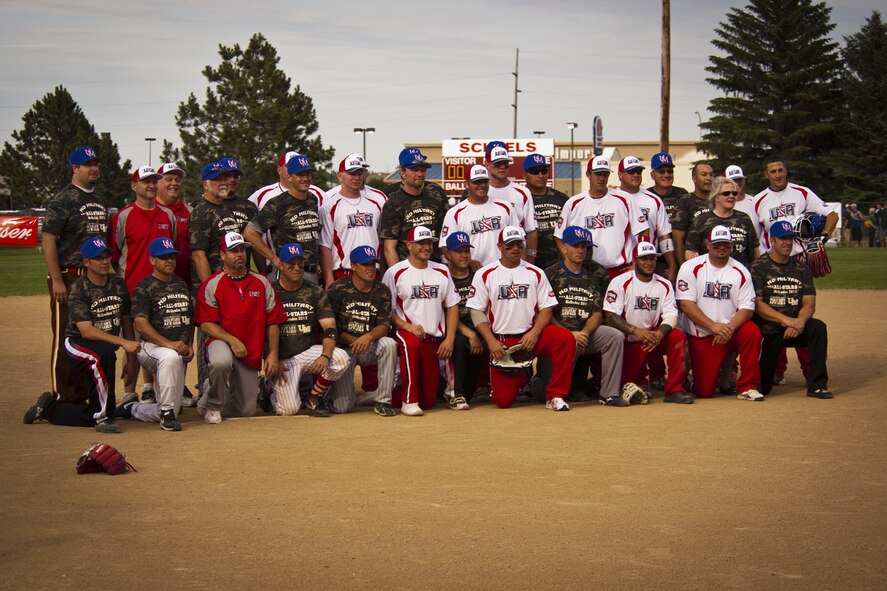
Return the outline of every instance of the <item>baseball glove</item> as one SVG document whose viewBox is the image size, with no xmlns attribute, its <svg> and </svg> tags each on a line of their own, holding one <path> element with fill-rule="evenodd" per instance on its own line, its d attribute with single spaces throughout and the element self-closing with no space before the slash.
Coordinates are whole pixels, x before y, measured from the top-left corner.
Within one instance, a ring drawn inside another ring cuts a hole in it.
<svg viewBox="0 0 887 591">
<path fill-rule="evenodd" d="M 524 350 L 519 342 L 509 347 L 505 348 L 505 355 L 499 359 L 491 359 L 490 366 L 504 372 L 517 372 L 526 370 L 531 368 L 533 359 L 532 351 Z"/>
<path fill-rule="evenodd" d="M 106 472 L 111 475 L 121 474 L 135 469 L 132 465 L 125 460 L 125 455 L 112 446 L 105 444 L 95 443 L 81 455 L 76 464 L 76 470 L 78 474 L 82 474 L 100 472 Z"/>
<path fill-rule="evenodd" d="M 631 382 L 624 384 L 620 396 L 630 404 L 648 404 L 650 401 L 650 394 L 645 390 L 636 384 Z"/>
</svg>

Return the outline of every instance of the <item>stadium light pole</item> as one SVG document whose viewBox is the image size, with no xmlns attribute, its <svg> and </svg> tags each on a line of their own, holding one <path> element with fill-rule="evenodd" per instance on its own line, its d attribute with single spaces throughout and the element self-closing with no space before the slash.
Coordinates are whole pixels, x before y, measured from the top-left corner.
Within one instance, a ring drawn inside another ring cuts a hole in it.
<svg viewBox="0 0 887 591">
<path fill-rule="evenodd" d="M 152 137 L 148 137 L 144 138 L 147 143 L 148 141 L 148 166 L 151 166 L 152 154 L 152 142 L 156 141 L 156 138 Z"/>
<path fill-rule="evenodd" d="M 365 128 L 354 128 L 354 134 L 362 134 L 363 138 L 363 150 L 362 155 L 365 159 L 367 158 L 366 149 L 366 135 L 371 134 L 375 132 L 375 127 L 369 127 Z"/>
<path fill-rule="evenodd" d="M 574 183 L 575 179 L 574 168 L 574 130 L 578 127 L 578 123 L 574 122 L 567 122 L 566 124 L 570 132 L 570 161 L 571 195 L 575 195 L 575 190 Z"/>
</svg>

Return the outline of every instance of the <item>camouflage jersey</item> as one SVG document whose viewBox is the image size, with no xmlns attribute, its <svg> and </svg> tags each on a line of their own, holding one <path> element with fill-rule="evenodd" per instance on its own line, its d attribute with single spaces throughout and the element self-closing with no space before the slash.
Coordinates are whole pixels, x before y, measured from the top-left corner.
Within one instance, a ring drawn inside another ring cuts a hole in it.
<svg viewBox="0 0 887 591">
<path fill-rule="evenodd" d="M 678 199 L 674 212 L 672 223 L 673 230 L 680 230 L 686 233 L 692 227 L 695 220 L 702 213 L 710 210 L 710 203 L 708 199 L 699 199 L 694 193 L 690 193 Z"/>
<path fill-rule="evenodd" d="M 274 252 L 285 244 L 296 243 L 302 247 L 305 257 L 305 272 L 316 273 L 319 260 L 318 251 L 318 242 L 320 231 L 319 207 L 317 197 L 309 191 L 305 199 L 299 199 L 287 192 L 278 195 L 266 202 L 260 212 L 249 222 L 248 227 L 260 234 L 270 232 Z"/>
<path fill-rule="evenodd" d="M 450 274 L 456 290 L 460 297 L 459 308 L 459 321 L 469 328 L 474 329 L 474 325 L 469 310 L 466 305 L 467 300 L 474 276 L 474 272 L 469 270 L 468 275 L 464 278 L 457 278 L 450 270 Z"/>
<path fill-rule="evenodd" d="M 585 268 L 578 274 L 571 273 L 561 262 L 544 269 L 559 304 L 554 309 L 554 319 L 570 331 L 581 331 L 588 318 L 596 312 L 602 312 L 602 293 L 598 288 L 595 278 L 591 276 Z"/>
<path fill-rule="evenodd" d="M 554 230 L 558 220 L 561 215 L 564 205 L 569 198 L 566 194 L 548 187 L 544 195 L 532 195 L 534 205 L 537 227 L 537 256 L 535 260 L 535 265 L 543 269 L 554 264 L 559 261 L 561 257 L 554 238 Z"/>
<path fill-rule="evenodd" d="M 347 332 L 355 337 L 359 337 L 380 325 L 391 325 L 391 291 L 380 282 L 374 281 L 372 289 L 367 293 L 362 292 L 356 288 L 351 277 L 345 277 L 334 282 L 326 289 L 330 304 L 335 315 L 340 346 L 347 347 L 342 340 L 342 335 Z"/>
<path fill-rule="evenodd" d="M 302 353 L 318 342 L 319 330 L 319 319 L 334 318 L 334 314 L 326 293 L 322 288 L 313 283 L 305 282 L 297 289 L 293 291 L 287 290 L 281 286 L 279 281 L 274 281 L 272 285 L 277 294 L 288 319 L 280 325 L 279 354 L 279 359 L 286 359 Z"/>
<path fill-rule="evenodd" d="M 731 216 L 727 218 L 720 217 L 710 210 L 702 213 L 697 217 L 687 235 L 684 249 L 694 251 L 700 254 L 708 253 L 706 241 L 715 226 L 722 225 L 730 229 L 733 240 L 731 256 L 749 269 L 754 256 L 754 250 L 758 247 L 759 243 L 753 222 L 747 214 L 734 209 Z"/>
<path fill-rule="evenodd" d="M 379 235 L 381 240 L 397 240 L 397 251 L 400 261 L 409 257 L 405 239 L 409 230 L 417 226 L 425 226 L 431 229 L 435 236 L 439 236 L 447 207 L 447 200 L 446 195 L 430 189 L 426 185 L 419 196 L 410 195 L 401 189 L 392 193 L 383 208 L 381 218 Z M 437 244 L 435 244 L 433 258 L 437 260 Z"/>
<path fill-rule="evenodd" d="M 180 341 L 190 344 L 192 333 L 193 305 L 190 296 L 189 288 L 179 276 L 173 275 L 170 281 L 161 280 L 150 274 L 136 286 L 132 298 L 132 318 L 145 318 L 161 336 L 171 341 Z"/>
<path fill-rule="evenodd" d="M 605 294 L 608 290 L 611 279 L 610 275 L 606 268 L 605 268 L 594 260 L 586 260 L 584 267 L 588 271 L 599 294 Z"/>
<path fill-rule="evenodd" d="M 42 232 L 53 234 L 58 238 L 57 245 L 59 264 L 61 268 L 83 266 L 80 250 L 83 243 L 90 237 L 99 237 L 106 239 L 108 234 L 109 220 L 106 202 L 102 196 L 95 192 L 87 192 L 72 184 L 68 184 L 47 203 Z"/>
<path fill-rule="evenodd" d="M 655 191 L 655 186 L 645 189 L 649 192 L 658 197 L 663 203 L 670 222 L 674 227 L 676 216 L 676 210 L 677 204 L 682 197 L 688 195 L 687 191 L 681 187 L 676 186 L 672 186 L 668 195 L 664 196 Z"/>
<path fill-rule="evenodd" d="M 752 262 L 751 273 L 756 296 L 778 312 L 792 318 L 797 318 L 801 307 L 801 301 L 804 296 L 816 296 L 816 291 L 812 275 L 806 264 L 792 257 L 784 264 L 777 263 L 767 254 Z M 779 323 L 764 320 L 756 313 L 754 319 L 759 326 L 763 335 L 773 335 L 786 330 Z"/>
<path fill-rule="evenodd" d="M 122 316 L 130 316 L 131 302 L 128 290 L 122 279 L 116 275 L 108 274 L 105 285 L 96 285 L 89 280 L 88 275 L 82 275 L 71 286 L 68 297 L 69 319 L 66 333 L 68 337 L 82 338 L 77 326 L 77 322 L 90 321 L 97 328 L 112 335 L 119 336 L 122 324 Z"/>
<path fill-rule="evenodd" d="M 222 269 L 223 265 L 220 250 L 221 239 L 227 232 L 240 232 L 239 219 L 224 203 L 215 204 L 204 198 L 195 204 L 189 219 L 190 248 L 192 252 L 198 250 L 204 251 L 208 261 L 211 275 Z M 199 287 L 201 282 L 192 262 L 192 281 L 195 288 Z"/>
</svg>

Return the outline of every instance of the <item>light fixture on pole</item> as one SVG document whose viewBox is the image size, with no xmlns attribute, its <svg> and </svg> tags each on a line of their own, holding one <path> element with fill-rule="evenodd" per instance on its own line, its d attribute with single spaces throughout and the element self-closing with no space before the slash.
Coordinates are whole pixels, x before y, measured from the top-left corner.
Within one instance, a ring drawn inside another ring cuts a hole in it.
<svg viewBox="0 0 887 591">
<path fill-rule="evenodd" d="M 538 130 L 531 133 L 535 134 L 538 138 L 540 138 L 547 132 Z"/>
<path fill-rule="evenodd" d="M 365 159 L 367 158 L 366 149 L 366 135 L 371 134 L 375 132 L 375 127 L 369 127 L 365 128 L 354 128 L 354 134 L 362 134 L 363 138 L 363 150 L 362 155 Z"/>
<path fill-rule="evenodd" d="M 148 166 L 151 166 L 152 154 L 152 142 L 156 141 L 156 138 L 152 137 L 148 137 L 144 138 L 148 143 Z"/>
<path fill-rule="evenodd" d="M 574 162 L 574 130 L 579 127 L 577 122 L 567 122 L 566 124 L 570 132 L 570 169 L 571 191 L 571 195 L 575 195 L 575 190 L 574 183 L 575 179 Z"/>
</svg>

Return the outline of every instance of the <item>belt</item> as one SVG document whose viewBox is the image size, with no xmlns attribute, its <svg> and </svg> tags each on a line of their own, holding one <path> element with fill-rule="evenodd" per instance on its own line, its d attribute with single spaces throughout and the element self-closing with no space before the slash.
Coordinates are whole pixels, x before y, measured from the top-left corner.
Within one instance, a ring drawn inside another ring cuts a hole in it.
<svg viewBox="0 0 887 591">
<path fill-rule="evenodd" d="M 82 267 L 67 267 L 59 269 L 61 273 L 68 273 L 78 275 L 82 275 L 86 273 L 86 269 Z"/>
<path fill-rule="evenodd" d="M 521 334 L 495 334 L 494 336 L 498 339 L 515 338 L 520 339 L 527 333 L 523 333 Z"/>
</svg>

